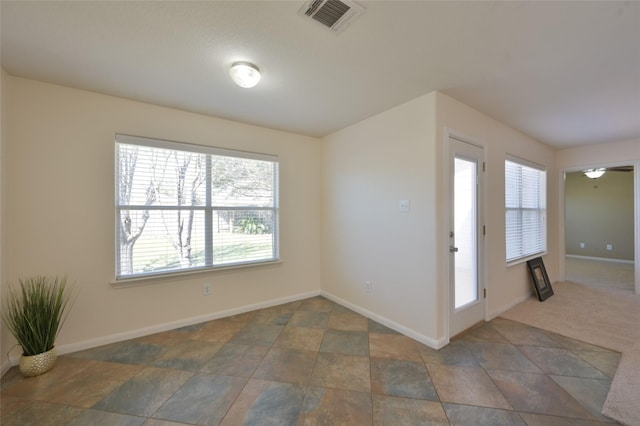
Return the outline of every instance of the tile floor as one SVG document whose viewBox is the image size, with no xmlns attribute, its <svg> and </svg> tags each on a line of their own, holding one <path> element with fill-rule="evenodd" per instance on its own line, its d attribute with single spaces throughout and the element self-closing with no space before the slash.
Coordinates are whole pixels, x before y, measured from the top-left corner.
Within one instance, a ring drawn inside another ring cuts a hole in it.
<svg viewBox="0 0 640 426">
<path fill-rule="evenodd" d="M 594 425 L 611 421 L 599 414 L 621 355 L 617 353 L 499 318 L 473 329 L 438 352 L 324 298 L 318 297 L 61 356 L 52 372 L 26 380 L 13 368 L 3 377 L 1 392 L 1 425 L 133 425 L 164 426 L 186 424 L 211 425 Z"/>
</svg>

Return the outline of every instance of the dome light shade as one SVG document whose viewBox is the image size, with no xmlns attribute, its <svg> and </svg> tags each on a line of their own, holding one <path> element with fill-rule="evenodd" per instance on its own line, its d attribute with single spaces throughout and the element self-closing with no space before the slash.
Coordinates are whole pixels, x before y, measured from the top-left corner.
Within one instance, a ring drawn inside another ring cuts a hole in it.
<svg viewBox="0 0 640 426">
<path fill-rule="evenodd" d="M 241 87 L 246 88 L 250 88 L 255 86 L 259 82 L 261 75 L 258 67 L 251 63 L 245 62 L 236 62 L 231 66 L 230 71 L 230 75 L 234 82 Z"/>
<path fill-rule="evenodd" d="M 588 178 L 593 179 L 597 179 L 601 177 L 605 172 L 605 168 L 600 168 L 596 169 L 593 169 L 585 170 L 584 173 Z"/>
</svg>

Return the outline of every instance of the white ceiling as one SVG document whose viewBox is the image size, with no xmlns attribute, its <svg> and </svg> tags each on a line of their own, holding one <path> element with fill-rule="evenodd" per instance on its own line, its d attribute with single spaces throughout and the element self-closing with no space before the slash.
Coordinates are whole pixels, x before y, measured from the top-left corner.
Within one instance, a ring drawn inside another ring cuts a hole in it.
<svg viewBox="0 0 640 426">
<path fill-rule="evenodd" d="M 35 2 L 1 1 L 1 66 L 10 74 L 314 136 L 322 136 L 437 89 L 541 141 L 560 148 L 588 144 L 640 138 L 640 2 L 525 1 L 515 2 L 358 1 L 366 12 L 340 35 L 298 14 L 302 1 L 117 2 L 113 1 Z M 229 78 L 228 67 L 237 60 L 248 60 L 259 65 L 264 77 L 255 89 L 238 88 Z"/>
</svg>

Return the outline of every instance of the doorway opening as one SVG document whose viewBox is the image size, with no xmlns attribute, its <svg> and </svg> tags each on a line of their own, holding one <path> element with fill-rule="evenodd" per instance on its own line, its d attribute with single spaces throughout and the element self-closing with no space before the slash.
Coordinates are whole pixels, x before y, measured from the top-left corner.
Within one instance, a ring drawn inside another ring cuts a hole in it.
<svg viewBox="0 0 640 426">
<path fill-rule="evenodd" d="M 564 204 L 565 210 L 564 227 L 565 253 L 564 262 L 565 280 L 596 288 L 636 293 L 636 287 L 637 232 L 635 223 L 638 213 L 635 208 L 636 198 L 636 168 L 632 165 L 617 165 L 605 167 L 595 168 L 599 173 L 584 173 L 588 169 L 566 172 L 564 182 Z"/>
</svg>

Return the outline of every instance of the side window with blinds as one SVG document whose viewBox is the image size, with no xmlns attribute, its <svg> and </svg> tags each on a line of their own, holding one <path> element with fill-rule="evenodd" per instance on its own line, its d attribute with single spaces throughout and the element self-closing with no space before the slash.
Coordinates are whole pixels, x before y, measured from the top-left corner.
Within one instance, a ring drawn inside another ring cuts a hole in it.
<svg viewBox="0 0 640 426">
<path fill-rule="evenodd" d="M 116 279 L 136 278 L 142 276 L 274 261 L 278 260 L 278 159 L 274 156 L 236 151 L 116 134 L 115 153 L 116 262 Z"/>
<path fill-rule="evenodd" d="M 506 247 L 506 262 L 512 262 L 546 252 L 546 171 L 543 167 L 522 160 L 509 158 L 505 162 L 505 191 Z"/>
</svg>

